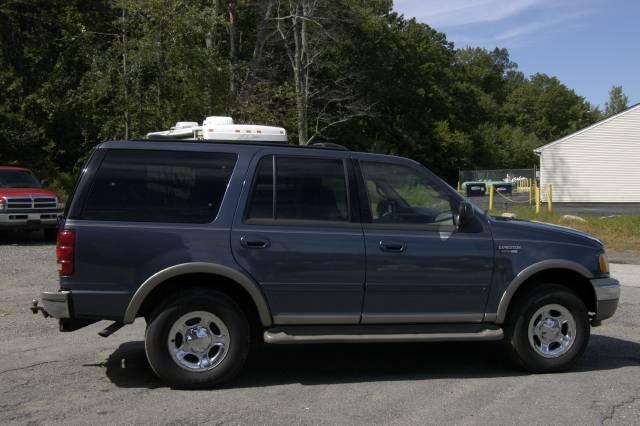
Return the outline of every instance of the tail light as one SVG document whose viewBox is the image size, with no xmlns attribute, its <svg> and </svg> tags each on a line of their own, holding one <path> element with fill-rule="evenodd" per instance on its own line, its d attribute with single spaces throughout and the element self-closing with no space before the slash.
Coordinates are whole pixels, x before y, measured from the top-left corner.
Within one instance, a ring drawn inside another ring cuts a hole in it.
<svg viewBox="0 0 640 426">
<path fill-rule="evenodd" d="M 62 276 L 69 276 L 73 274 L 74 270 L 75 233 L 73 230 L 60 230 L 57 237 L 56 255 L 57 259 L 59 275 Z"/>
</svg>

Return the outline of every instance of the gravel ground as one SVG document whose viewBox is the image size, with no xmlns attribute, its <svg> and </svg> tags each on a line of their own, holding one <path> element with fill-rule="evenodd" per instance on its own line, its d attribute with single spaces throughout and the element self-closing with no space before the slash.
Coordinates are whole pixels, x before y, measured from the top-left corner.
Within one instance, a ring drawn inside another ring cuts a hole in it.
<svg viewBox="0 0 640 426">
<path fill-rule="evenodd" d="M 549 375 L 530 375 L 511 368 L 503 358 L 499 345 L 494 343 L 288 346 L 268 347 L 253 355 L 238 380 L 222 389 L 206 391 L 178 391 L 167 388 L 155 378 L 146 361 L 142 342 L 144 327 L 139 321 L 104 340 L 96 334 L 105 324 L 97 324 L 72 333 L 58 333 L 56 323 L 31 314 L 27 309 L 30 300 L 45 288 L 55 288 L 56 276 L 53 245 L 38 242 L 38 236 L 0 237 L 0 283 L 3 293 L 0 306 L 0 424 L 46 423 L 69 424 L 170 423 L 279 424 L 299 423 L 364 424 L 413 424 L 417 423 L 446 424 L 640 424 L 640 265 L 612 265 L 613 273 L 623 281 L 621 306 L 613 319 L 594 330 L 586 353 L 572 372 Z"/>
</svg>

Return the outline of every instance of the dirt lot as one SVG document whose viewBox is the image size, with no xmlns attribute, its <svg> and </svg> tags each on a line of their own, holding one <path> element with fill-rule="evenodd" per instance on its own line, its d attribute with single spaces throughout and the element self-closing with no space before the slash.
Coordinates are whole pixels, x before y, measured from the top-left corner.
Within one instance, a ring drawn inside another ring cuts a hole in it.
<svg viewBox="0 0 640 426">
<path fill-rule="evenodd" d="M 620 309 L 613 319 L 595 329 L 586 354 L 572 372 L 550 375 L 530 375 L 513 369 L 504 361 L 498 344 L 429 344 L 269 347 L 252 356 L 239 379 L 224 389 L 205 391 L 175 391 L 166 387 L 156 379 L 147 364 L 142 343 L 144 324 L 137 322 L 105 340 L 95 334 L 105 325 L 101 323 L 70 334 L 58 334 L 55 322 L 31 314 L 27 309 L 28 303 L 42 288 L 55 288 L 56 276 L 53 246 L 39 242 L 35 236 L 0 239 L 0 343 L 0 424 L 49 423 L 79 424 L 146 423 L 287 424 L 291 423 L 374 424 L 387 423 L 490 424 L 636 424 L 640 423 L 640 266 L 612 266 L 624 285 Z"/>
</svg>

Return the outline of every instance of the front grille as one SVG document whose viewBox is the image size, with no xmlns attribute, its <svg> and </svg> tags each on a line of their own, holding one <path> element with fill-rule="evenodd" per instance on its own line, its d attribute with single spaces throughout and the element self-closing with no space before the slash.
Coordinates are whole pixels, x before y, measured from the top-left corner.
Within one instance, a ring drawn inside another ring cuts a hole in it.
<svg viewBox="0 0 640 426">
<path fill-rule="evenodd" d="M 36 197 L 38 198 L 34 198 L 34 207 L 37 208 L 55 208 L 57 205 L 57 199 L 53 197 Z"/>
<path fill-rule="evenodd" d="M 7 210 L 14 210 L 37 209 L 49 209 L 57 207 L 57 201 L 56 197 L 7 197 L 6 202 Z"/>
</svg>

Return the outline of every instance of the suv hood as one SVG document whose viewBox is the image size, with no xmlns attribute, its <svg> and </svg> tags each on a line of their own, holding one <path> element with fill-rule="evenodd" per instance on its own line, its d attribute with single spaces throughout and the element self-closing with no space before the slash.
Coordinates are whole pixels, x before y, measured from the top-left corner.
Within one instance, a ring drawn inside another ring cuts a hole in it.
<svg viewBox="0 0 640 426">
<path fill-rule="evenodd" d="M 597 238 L 587 233 L 563 226 L 539 222 L 514 219 L 504 219 L 492 217 L 492 225 L 497 231 L 516 232 L 531 239 L 539 240 L 543 240 L 547 239 L 553 242 L 567 243 L 585 245 L 599 248 L 603 247 L 603 243 Z"/>
<path fill-rule="evenodd" d="M 33 196 L 56 196 L 56 194 L 49 190 L 41 188 L 0 188 L 0 197 L 10 197 Z"/>
</svg>

